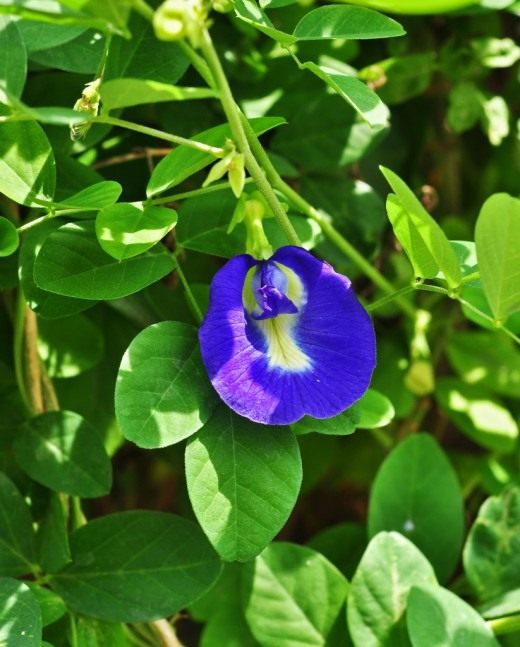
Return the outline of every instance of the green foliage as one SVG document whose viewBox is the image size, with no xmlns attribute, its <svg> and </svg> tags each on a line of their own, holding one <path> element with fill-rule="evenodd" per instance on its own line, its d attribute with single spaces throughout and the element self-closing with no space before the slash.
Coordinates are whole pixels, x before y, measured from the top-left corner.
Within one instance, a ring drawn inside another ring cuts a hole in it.
<svg viewBox="0 0 520 647">
<path fill-rule="evenodd" d="M 2 577 L 0 581 L 0 599 L 8 602 L 0 607 L 0 639 L 5 647 L 41 647 L 42 623 L 40 608 L 37 601 L 28 586 L 21 582 L 10 578 Z"/>
</svg>

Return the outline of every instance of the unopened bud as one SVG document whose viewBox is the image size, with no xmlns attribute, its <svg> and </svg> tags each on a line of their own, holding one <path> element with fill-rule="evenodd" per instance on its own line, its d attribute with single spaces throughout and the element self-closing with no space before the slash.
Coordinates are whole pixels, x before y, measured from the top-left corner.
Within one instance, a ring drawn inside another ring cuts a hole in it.
<svg viewBox="0 0 520 647">
<path fill-rule="evenodd" d="M 92 117 L 96 117 L 99 112 L 100 99 L 99 88 L 101 83 L 101 79 L 97 79 L 87 84 L 86 84 L 81 96 L 75 103 L 73 107 L 74 111 L 87 113 Z M 87 133 L 91 126 L 90 119 L 72 124 L 70 125 L 70 136 L 73 141 L 77 141 L 83 138 Z"/>
<path fill-rule="evenodd" d="M 228 178 L 230 186 L 234 194 L 238 199 L 241 196 L 245 182 L 245 169 L 244 154 L 235 154 L 230 161 L 228 171 Z"/>
</svg>

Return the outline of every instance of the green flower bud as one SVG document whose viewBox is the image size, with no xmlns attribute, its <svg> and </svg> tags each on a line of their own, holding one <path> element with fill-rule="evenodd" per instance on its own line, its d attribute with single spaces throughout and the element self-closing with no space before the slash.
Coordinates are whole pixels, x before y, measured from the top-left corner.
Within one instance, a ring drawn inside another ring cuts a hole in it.
<svg viewBox="0 0 520 647">
<path fill-rule="evenodd" d="M 228 168 L 228 180 L 235 197 L 239 198 L 241 196 L 245 182 L 245 167 L 244 156 L 241 154 L 235 154 L 230 161 Z"/>
<path fill-rule="evenodd" d="M 233 10 L 234 6 L 234 0 L 212 0 L 212 8 L 216 11 L 222 13 L 227 13 Z"/>
<path fill-rule="evenodd" d="M 153 20 L 153 25 L 156 36 L 159 40 L 170 41 L 175 41 L 183 39 L 186 35 L 185 19 L 185 15 L 187 11 L 186 4 L 183 0 L 168 0 L 159 6 L 154 15 Z"/>
<path fill-rule="evenodd" d="M 101 79 L 97 79 L 87 84 L 86 84 L 81 96 L 75 103 L 73 107 L 75 111 L 88 113 L 92 117 L 97 116 L 99 112 L 100 100 L 99 88 L 101 83 Z M 83 138 L 87 134 L 90 127 L 90 119 L 85 121 L 77 122 L 70 126 L 70 136 L 73 141 L 77 141 Z"/>
</svg>

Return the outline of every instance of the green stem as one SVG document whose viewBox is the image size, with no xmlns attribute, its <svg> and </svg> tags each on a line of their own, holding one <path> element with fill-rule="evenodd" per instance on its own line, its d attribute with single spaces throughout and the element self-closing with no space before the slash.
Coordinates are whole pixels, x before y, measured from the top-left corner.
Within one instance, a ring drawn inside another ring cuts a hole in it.
<svg viewBox="0 0 520 647">
<path fill-rule="evenodd" d="M 445 296 L 449 296 L 449 291 L 445 288 L 438 286 L 431 285 L 422 283 L 415 284 L 415 289 L 421 291 L 426 291 L 444 295 Z"/>
<path fill-rule="evenodd" d="M 207 194 L 223 190 L 229 189 L 229 182 L 225 181 L 224 182 L 216 183 L 209 186 L 163 197 L 148 200 L 148 204 L 157 205 L 164 204 Z M 246 178 L 245 183 L 247 184 L 253 182 L 252 178 Z"/>
<path fill-rule="evenodd" d="M 514 333 L 505 327 L 503 326 L 497 326 L 496 321 L 494 318 L 488 315 L 477 308 L 472 304 L 466 300 L 460 297 L 457 297 L 460 303 L 479 316 L 488 322 L 493 325 L 494 328 L 502 331 L 516 342 L 520 344 L 520 338 Z"/>
<path fill-rule="evenodd" d="M 229 124 L 234 141 L 238 149 L 244 156 L 246 168 L 260 191 L 264 196 L 280 227 L 291 244 L 301 246 L 301 242 L 294 228 L 260 165 L 252 152 L 248 139 L 244 130 L 239 108 L 236 104 L 219 58 L 208 31 L 204 30 L 202 38 L 201 49 L 215 81 L 220 97 L 221 102 Z"/>
<path fill-rule="evenodd" d="M 476 271 L 462 278 L 460 285 L 462 286 L 463 285 L 480 278 L 480 272 Z"/>
<path fill-rule="evenodd" d="M 374 302 L 365 306 L 365 309 L 370 313 L 388 304 L 395 300 L 412 292 L 415 290 L 415 286 L 410 285 L 402 288 L 398 290 L 393 293 L 381 298 Z"/>
<path fill-rule="evenodd" d="M 140 14 L 144 18 L 151 22 L 153 19 L 154 14 L 154 10 L 143 0 L 132 0 L 131 2 L 132 8 Z"/>
<path fill-rule="evenodd" d="M 173 143 L 191 148 L 205 154 L 209 154 L 218 158 L 223 156 L 225 152 L 222 148 L 211 146 L 200 142 L 164 132 L 160 130 L 120 119 L 104 115 L 101 115 L 92 119 L 92 123 L 103 123 L 124 128 Z"/>
<path fill-rule="evenodd" d="M 501 635 L 515 632 L 520 631 L 520 613 L 515 615 L 506 616 L 494 619 L 487 622 L 488 625 L 494 633 L 496 635 Z"/>
<path fill-rule="evenodd" d="M 17 298 L 14 326 L 14 364 L 16 380 L 20 394 L 25 405 L 30 412 L 32 409 L 30 399 L 25 380 L 24 367 L 24 334 L 25 322 L 26 302 L 21 288 L 19 288 Z"/>
<path fill-rule="evenodd" d="M 195 298 L 187 280 L 176 255 L 174 253 L 172 256 L 175 262 L 176 266 L 176 271 L 182 284 L 183 288 L 185 292 L 188 303 L 196 320 L 199 325 L 201 324 L 203 319 L 203 315 L 201 310 Z"/>
<path fill-rule="evenodd" d="M 201 77 L 205 80 L 209 87 L 215 89 L 215 83 L 209 67 L 204 59 L 197 54 L 193 49 L 185 40 L 182 40 L 177 43 L 185 55 L 189 58 L 192 65 L 197 71 Z"/>
</svg>

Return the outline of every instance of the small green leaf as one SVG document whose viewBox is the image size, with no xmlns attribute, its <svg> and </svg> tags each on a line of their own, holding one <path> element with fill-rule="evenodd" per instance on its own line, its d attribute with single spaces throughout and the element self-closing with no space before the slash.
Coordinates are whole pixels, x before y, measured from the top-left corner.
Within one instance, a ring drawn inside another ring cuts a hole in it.
<svg viewBox="0 0 520 647">
<path fill-rule="evenodd" d="M 235 0 L 234 5 L 235 14 L 242 20 L 256 29 L 285 46 L 293 44 L 297 40 L 294 35 L 288 34 L 275 28 L 272 22 L 253 0 Z"/>
<path fill-rule="evenodd" d="M 0 216 L 0 257 L 4 257 L 9 256 L 15 252 L 19 245 L 19 237 L 18 232 L 14 224 L 6 218 Z"/>
<path fill-rule="evenodd" d="M 93 222 L 83 222 L 64 225 L 46 239 L 36 259 L 34 270 L 34 276 L 38 287 L 61 295 L 91 300 L 107 300 L 121 298 L 138 291 L 155 282 L 173 270 L 174 263 L 170 255 L 164 247 L 159 246 L 137 257 L 119 262 L 102 250 L 95 235 Z"/>
<path fill-rule="evenodd" d="M 104 338 L 100 330 L 90 319 L 83 315 L 78 314 L 54 320 L 41 319 L 38 323 L 38 354 L 45 364 L 50 377 L 65 378 L 74 377 L 97 365 L 103 357 L 104 349 Z"/>
<path fill-rule="evenodd" d="M 393 419 L 395 415 L 394 407 L 390 399 L 375 389 L 369 389 L 360 400 L 353 405 L 353 408 L 359 417 L 357 427 L 363 429 L 373 429 L 387 426 Z"/>
<path fill-rule="evenodd" d="M 399 444 L 384 461 L 376 475 L 370 498 L 368 518 L 369 535 L 373 536 L 384 530 L 396 530 L 412 541 L 429 560 L 436 570 L 439 580 L 446 581 L 458 562 L 462 545 L 464 528 L 464 513 L 462 496 L 455 472 L 435 440 L 426 434 L 415 434 Z"/>
<path fill-rule="evenodd" d="M 246 619 L 255 638 L 264 647 L 292 647 L 296 645 L 304 645 L 310 647 L 323 647 L 345 601 L 348 589 L 348 582 L 340 572 L 324 557 L 310 548 L 288 543 L 273 543 L 254 561 L 246 565 L 244 593 Z"/>
<path fill-rule="evenodd" d="M 95 429 L 77 413 L 67 411 L 45 413 L 34 417 L 22 426 L 14 444 L 15 458 L 24 471 L 38 482 L 56 491 L 80 497 L 98 497 L 108 493 L 112 480 L 111 464 L 102 442 Z"/>
<path fill-rule="evenodd" d="M 498 496 L 488 498 L 481 507 L 469 533 L 463 553 L 464 570 L 469 581 L 480 600 L 485 601 L 489 607 L 497 597 L 520 588 L 520 489 L 512 487 L 505 490 Z"/>
<path fill-rule="evenodd" d="M 215 395 L 201 362 L 196 329 L 189 325 L 177 322 L 161 322 L 148 327 L 135 337 L 123 357 L 118 375 L 115 396 L 115 408 L 118 421 L 124 436 L 141 447 L 150 448 L 163 447 L 178 442 L 199 430 L 208 419 L 215 402 Z"/>
<path fill-rule="evenodd" d="M 27 121 L 0 122 L 0 191 L 17 203 L 30 206 L 37 206 L 39 202 L 51 202 L 54 193 L 55 183 L 55 164 L 53 152 L 46 136 L 41 127 L 35 122 Z"/>
<path fill-rule="evenodd" d="M 122 187 L 118 182 L 112 181 L 103 181 L 92 185 L 67 198 L 57 205 L 61 208 L 81 208 L 97 210 L 98 209 L 103 209 L 112 205 L 116 202 L 122 191 Z"/>
<path fill-rule="evenodd" d="M 467 384 L 452 378 L 442 378 L 436 382 L 436 396 L 441 407 L 458 428 L 479 445 L 497 452 L 511 452 L 515 448 L 519 433 L 518 425 L 509 412 L 492 393 L 482 386 Z"/>
<path fill-rule="evenodd" d="M 64 602 L 58 595 L 49 589 L 32 582 L 26 582 L 27 585 L 37 601 L 41 611 L 42 625 L 44 627 L 55 622 L 65 614 L 67 610 Z"/>
<path fill-rule="evenodd" d="M 186 471 L 188 491 L 197 518 L 210 541 L 222 558 L 229 561 L 247 561 L 260 553 L 285 523 L 297 499 L 302 477 L 301 461 L 298 444 L 289 429 L 280 427 L 266 427 L 258 425 L 236 415 L 226 407 L 220 406 L 200 432 L 190 440 L 186 450 Z"/>
<path fill-rule="evenodd" d="M 36 539 L 37 543 L 37 547 L 38 563 L 45 572 L 49 573 L 53 573 L 64 567 L 71 559 L 70 549 L 68 537 L 67 519 L 62 498 L 57 494 L 49 492 L 48 502 L 45 510 L 39 521 Z"/>
<path fill-rule="evenodd" d="M 25 83 L 27 71 L 27 55 L 26 48 L 17 24 L 10 16 L 0 16 L 0 86 L 7 90 L 10 94 L 17 98 L 21 97 Z"/>
<path fill-rule="evenodd" d="M 31 515 L 28 507 L 21 495 L 9 478 L 0 472 L 0 574 L 12 576 L 24 575 L 32 571 L 32 565 L 35 561 L 34 546 L 34 540 Z"/>
<path fill-rule="evenodd" d="M 51 578 L 50 584 L 63 598 L 69 607 L 83 614 L 114 622 L 143 622 L 168 617 L 190 604 L 212 586 L 220 573 L 220 561 L 200 529 L 193 522 L 176 515 L 152 511 L 127 511 L 101 517 L 77 529 L 71 536 L 72 563 Z"/>
<path fill-rule="evenodd" d="M 361 117 L 365 121 L 372 127 L 382 128 L 388 125 L 389 121 L 390 113 L 387 107 L 381 100 L 378 95 L 363 82 L 354 76 L 342 74 L 317 65 L 312 62 L 306 62 L 301 65 L 301 69 L 307 69 L 323 80 L 323 81 L 349 103 Z"/>
<path fill-rule="evenodd" d="M 186 87 L 173 85 L 152 80 L 129 78 L 118 78 L 105 82 L 101 87 L 100 92 L 103 103 L 103 111 L 107 112 L 114 109 L 145 104 L 172 101 L 182 101 L 215 97 L 215 92 L 208 88 Z"/>
<path fill-rule="evenodd" d="M 141 254 L 149 249 L 163 238 L 175 225 L 177 221 L 177 214 L 175 210 L 169 208 L 154 206 L 146 206 L 142 203 L 119 203 L 101 210 L 96 219 L 96 234 L 102 248 L 110 255 L 118 260 L 124 260 Z"/>
<path fill-rule="evenodd" d="M 475 240 L 481 281 L 490 306 L 495 318 L 499 321 L 503 321 L 511 314 L 520 310 L 520 282 L 518 278 L 518 266 L 520 259 L 520 250 L 517 243 L 520 238 L 520 200 L 504 193 L 499 193 L 491 196 L 484 204 L 478 217 L 475 229 Z"/>
<path fill-rule="evenodd" d="M 40 608 L 33 594 L 27 585 L 14 579 L 1 577 L 0 582 L 0 644 L 4 647 L 40 647 L 42 639 L 42 624 Z"/>
<path fill-rule="evenodd" d="M 322 434 L 342 436 L 354 433 L 359 424 L 359 416 L 355 405 L 336 416 L 326 419 L 315 419 L 309 416 L 305 416 L 296 423 L 291 426 L 295 434 L 300 435 L 314 432 Z"/>
<path fill-rule="evenodd" d="M 407 609 L 407 625 L 413 647 L 470 647 L 499 647 L 499 643 L 483 619 L 473 608 L 452 592 L 441 586 L 422 585 L 412 587 L 408 598 Z"/>
<path fill-rule="evenodd" d="M 332 6 L 320 7 L 305 14 L 294 30 L 293 35 L 299 40 L 318 40 L 339 38 L 352 39 L 375 39 L 402 36 L 405 32 L 401 25 L 396 21 L 371 9 L 334 5 Z"/>
<path fill-rule="evenodd" d="M 433 569 L 422 553 L 406 538 L 395 532 L 381 532 L 371 540 L 353 578 L 347 604 L 349 632 L 355 647 L 409 647 L 409 640 L 406 629 L 404 616 L 408 594 L 413 585 L 437 584 Z"/>
<path fill-rule="evenodd" d="M 201 152 L 185 146 L 179 146 L 162 159 L 154 169 L 147 187 L 147 196 L 151 197 L 179 184 L 188 177 L 201 170 L 215 161 L 215 157 L 207 153 Z M 193 136 L 193 140 L 212 146 L 223 146 L 226 140 L 232 136 L 229 125 L 225 124 L 208 129 Z M 257 135 L 261 134 L 283 123 L 284 119 L 277 117 L 263 117 L 249 120 L 251 125 Z"/>
<path fill-rule="evenodd" d="M 387 168 L 381 167 L 381 171 L 397 196 L 389 196 L 387 203 L 388 215 L 397 238 L 403 246 L 414 267 L 415 275 L 424 278 L 434 278 L 440 269 L 443 273 L 450 287 L 455 288 L 459 286 L 462 276 L 457 258 L 448 240 L 441 228 L 425 209 L 407 185 L 394 173 Z"/>
</svg>

